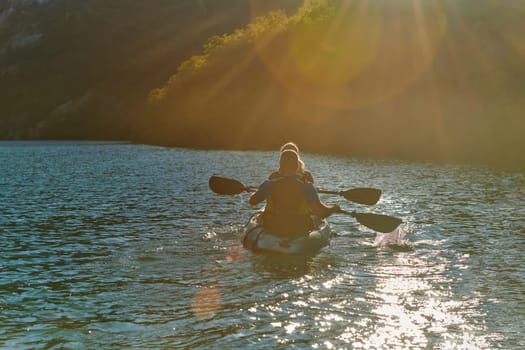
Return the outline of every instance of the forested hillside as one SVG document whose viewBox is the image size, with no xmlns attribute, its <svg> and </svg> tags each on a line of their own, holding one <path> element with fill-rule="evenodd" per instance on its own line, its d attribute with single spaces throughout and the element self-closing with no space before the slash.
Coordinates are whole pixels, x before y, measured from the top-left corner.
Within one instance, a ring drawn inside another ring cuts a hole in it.
<svg viewBox="0 0 525 350">
<path fill-rule="evenodd" d="M 0 139 L 123 139 L 163 145 L 206 148 L 273 149 L 291 138 L 306 150 L 359 156 L 386 157 L 489 164 L 509 168 L 525 169 L 525 36 L 525 2 L 520 0 L 498 1 L 494 0 L 388 1 L 324 0 L 110 0 L 7 0 L 0 3 Z"/>
<path fill-rule="evenodd" d="M 493 0 L 467 1 L 408 1 L 364 2 L 335 0 L 306 2 L 300 11 L 293 15 L 275 12 L 227 35 L 210 38 L 201 53 L 185 61 L 167 82 L 150 92 L 150 107 L 139 125 L 139 140 L 169 145 L 211 148 L 275 148 L 286 139 L 293 139 L 307 150 L 357 155 L 490 164 L 523 169 L 525 165 L 525 38 L 518 33 L 525 32 L 525 2 L 513 1 L 503 4 Z"/>
<path fill-rule="evenodd" d="M 269 0 L 150 0 L 146 1 L 132 0 L 2 0 L 0 4 L 0 110 L 0 139 L 83 138 L 130 139 L 130 131 L 138 110 L 145 105 L 149 91 L 164 82 L 183 60 L 197 53 L 210 36 L 230 32 L 269 10 L 283 7 L 283 1 Z M 294 10 L 301 1 L 284 1 L 287 10 Z"/>
</svg>

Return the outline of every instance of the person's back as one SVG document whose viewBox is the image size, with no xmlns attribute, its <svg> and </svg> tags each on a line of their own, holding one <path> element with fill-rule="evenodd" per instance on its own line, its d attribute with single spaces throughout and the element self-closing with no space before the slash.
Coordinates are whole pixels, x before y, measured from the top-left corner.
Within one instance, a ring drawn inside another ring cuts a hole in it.
<svg viewBox="0 0 525 350">
<path fill-rule="evenodd" d="M 263 220 L 264 227 L 271 233 L 278 236 L 293 238 L 307 235 L 308 231 L 313 228 L 311 217 L 312 213 L 319 217 L 323 218 L 340 209 L 337 205 L 332 205 L 328 206 L 321 202 L 312 183 L 304 182 L 296 171 L 299 163 L 299 158 L 296 152 L 291 150 L 286 150 L 281 153 L 279 170 L 280 178 L 275 180 L 266 180 L 250 198 L 249 203 L 254 205 L 266 200 L 267 202 L 264 213 Z"/>
<path fill-rule="evenodd" d="M 313 228 L 308 202 L 308 198 L 305 189 L 305 183 L 296 175 L 283 177 L 273 182 L 272 190 L 267 199 L 267 204 L 264 211 L 263 222 L 266 229 L 273 234 L 278 236 L 295 237 L 301 236 Z"/>
<path fill-rule="evenodd" d="M 263 224 L 267 231 L 277 236 L 296 237 L 306 234 L 312 227 L 310 213 L 309 202 L 318 200 L 317 194 L 311 183 L 305 183 L 297 172 L 299 158 L 297 153 L 292 150 L 286 150 L 281 153 L 279 171 L 280 175 L 278 179 L 265 181 L 259 188 L 257 192 L 250 197 L 250 204 L 256 204 L 264 200 L 267 201 L 264 212 L 263 219 Z"/>
</svg>

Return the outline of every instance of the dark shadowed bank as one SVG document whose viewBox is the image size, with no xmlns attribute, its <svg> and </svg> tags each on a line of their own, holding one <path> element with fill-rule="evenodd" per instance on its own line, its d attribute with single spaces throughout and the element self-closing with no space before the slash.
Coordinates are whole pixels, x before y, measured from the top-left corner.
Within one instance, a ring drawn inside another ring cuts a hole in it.
<svg viewBox="0 0 525 350">
<path fill-rule="evenodd" d="M 0 139 L 9 140 L 32 139 L 106 139 L 129 140 L 139 111 L 145 108 L 149 91 L 164 82 L 184 60 L 197 53 L 210 36 L 230 32 L 250 22 L 254 17 L 275 9 L 295 10 L 302 0 L 194 0 L 151 0 L 146 2 L 139 0 L 0 0 Z"/>
</svg>

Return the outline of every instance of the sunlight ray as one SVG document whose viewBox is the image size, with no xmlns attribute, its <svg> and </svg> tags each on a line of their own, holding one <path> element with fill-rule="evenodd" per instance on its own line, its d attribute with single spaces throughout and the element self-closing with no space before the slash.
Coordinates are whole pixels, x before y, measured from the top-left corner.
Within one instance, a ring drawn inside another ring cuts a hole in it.
<svg viewBox="0 0 525 350">
<path fill-rule="evenodd" d="M 429 99 L 432 105 L 427 110 L 431 117 L 428 119 L 432 122 L 432 126 L 429 128 L 429 132 L 432 133 L 433 139 L 431 142 L 436 142 L 439 154 L 443 155 L 445 151 L 445 144 L 446 140 L 445 131 L 445 124 L 443 116 L 442 103 L 440 96 L 441 91 L 439 89 L 435 80 L 435 75 L 432 66 L 430 66 L 428 74 L 431 86 Z M 425 14 L 420 2 L 417 0 L 412 0 L 414 10 L 417 33 L 417 37 L 424 53 L 428 59 L 433 60 L 432 48 L 429 45 L 429 34 L 427 30 L 426 23 Z"/>
<path fill-rule="evenodd" d="M 466 46 L 462 49 L 470 53 L 469 57 L 471 56 L 475 59 L 475 63 L 483 70 L 483 75 L 490 80 L 490 84 L 484 85 L 487 87 L 501 86 L 501 81 L 495 63 L 489 52 L 483 47 L 481 34 L 475 31 L 474 23 L 468 23 L 465 15 L 460 13 L 460 9 L 456 8 L 451 13 L 451 15 L 455 15 L 455 20 L 458 24 L 460 34 L 465 38 L 464 42 Z"/>
<path fill-rule="evenodd" d="M 347 0 L 323 8 L 329 21 L 318 20 L 305 26 L 298 22 L 285 37 L 280 37 L 276 44 L 257 50 L 275 79 L 285 86 L 289 92 L 297 98 L 331 109 L 337 110 L 369 106 L 401 93 L 418 79 L 431 65 L 446 31 L 447 19 L 442 5 L 428 4 L 415 0 L 419 14 L 415 14 L 413 9 L 401 4 L 379 5 L 367 2 L 358 2 Z M 421 30 L 424 26 L 426 33 L 425 37 L 421 38 Z M 416 15 L 423 23 L 416 23 Z"/>
</svg>

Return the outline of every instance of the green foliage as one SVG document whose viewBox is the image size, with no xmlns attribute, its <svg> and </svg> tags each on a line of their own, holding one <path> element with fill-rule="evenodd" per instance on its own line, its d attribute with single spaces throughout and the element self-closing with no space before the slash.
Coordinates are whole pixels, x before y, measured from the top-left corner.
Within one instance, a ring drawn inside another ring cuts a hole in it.
<svg viewBox="0 0 525 350">
<path fill-rule="evenodd" d="M 199 55 L 197 56 L 193 56 L 189 59 L 184 62 L 179 66 L 178 71 L 197 70 L 206 66 L 208 61 L 207 56 L 208 55 Z"/>
<path fill-rule="evenodd" d="M 169 94 L 170 86 L 175 85 L 182 77 L 193 73 L 197 73 L 209 66 L 217 63 L 222 58 L 218 58 L 221 52 L 228 50 L 233 50 L 236 46 L 252 44 L 257 40 L 269 39 L 282 32 L 289 31 L 291 27 L 301 25 L 312 26 L 326 23 L 333 19 L 336 13 L 336 7 L 333 0 L 311 0 L 304 3 L 295 15 L 288 16 L 284 10 L 280 10 L 272 11 L 265 15 L 257 17 L 243 29 L 238 29 L 229 34 L 225 34 L 221 36 L 217 35 L 210 37 L 204 47 L 201 55 L 193 56 L 180 64 L 176 73 L 169 78 L 166 85 L 161 88 L 154 89 L 150 93 L 150 102 L 160 102 L 165 98 L 169 98 Z"/>
<path fill-rule="evenodd" d="M 254 22 L 248 25 L 246 31 L 246 37 L 250 40 L 254 40 L 264 36 L 268 36 L 286 30 L 289 24 L 289 18 L 284 11 L 275 11 L 263 16 L 256 18 Z"/>
<path fill-rule="evenodd" d="M 323 24 L 329 22 L 335 18 L 337 8 L 334 0 L 313 0 L 307 2 L 299 9 L 297 13 L 293 18 L 294 22 L 301 24 L 308 25 Z"/>
<path fill-rule="evenodd" d="M 368 156 L 418 158 L 485 163 L 515 167 L 516 163 L 525 164 L 523 153 L 517 154 L 525 145 L 520 135 L 525 131 L 525 122 L 518 117 L 523 112 L 524 91 L 517 82 L 524 80 L 522 60 L 519 56 L 525 41 L 515 36 L 510 28 L 524 28 L 520 21 L 507 19 L 504 31 L 499 16 L 485 17 L 486 11 L 477 10 L 481 15 L 471 15 L 467 1 L 445 3 L 421 2 L 421 7 L 415 8 L 412 2 L 397 1 L 364 3 L 342 0 L 307 0 L 293 16 L 279 10 L 259 17 L 251 23 L 228 34 L 210 37 L 199 55 L 191 57 L 181 64 L 165 85 L 150 92 L 151 107 L 138 126 L 141 141 L 188 147 L 223 148 L 275 148 L 284 141 L 292 139 L 306 149 Z M 337 111 L 316 103 L 321 93 L 328 101 L 365 98 L 374 93 L 369 103 Z M 501 7 L 496 9 L 490 0 L 482 0 L 482 7 L 506 13 Z M 447 29 L 441 38 L 440 27 L 444 22 Z M 433 56 L 425 62 L 427 52 Z M 423 34 L 427 41 L 420 43 Z"/>
<path fill-rule="evenodd" d="M 391 156 L 486 162 L 505 165 L 525 164 L 524 146 L 525 121 L 522 117 L 525 99 L 523 59 L 525 51 L 524 26 L 525 5 L 517 2 L 502 7 L 492 0 L 478 0 L 474 6 L 468 0 L 416 1 L 391 0 L 386 1 L 322 0 L 152 0 L 147 2 L 136 0 L 55 0 L 48 2 L 14 2 L 0 17 L 0 138 L 82 138 L 133 139 L 139 142 L 194 147 L 247 148 L 273 148 L 291 138 L 306 149 L 369 156 Z M 338 110 L 316 104 L 320 95 L 327 99 L 358 100 L 366 89 L 382 98 L 367 105 Z M 406 85 L 397 80 L 413 73 L 429 51 L 431 59 Z M 395 95 L 386 93 L 391 86 L 397 88 Z M 438 28 L 443 24 L 446 29 L 442 38 Z M 428 11 L 442 8 L 444 13 Z"/>
<path fill-rule="evenodd" d="M 153 103 L 155 103 L 163 100 L 166 96 L 166 90 L 161 88 L 158 88 L 154 89 L 149 93 L 148 100 Z"/>
<path fill-rule="evenodd" d="M 220 59 L 215 57 L 228 50 L 232 50 L 236 47 L 243 45 L 252 44 L 255 40 L 259 40 L 264 37 L 270 37 L 286 30 L 290 23 L 290 17 L 282 10 L 278 10 L 270 12 L 266 15 L 257 17 L 253 22 L 248 24 L 244 29 L 237 29 L 230 34 L 225 34 L 221 36 L 215 35 L 209 38 L 207 42 L 203 47 L 203 54 L 193 56 L 180 64 L 176 73 L 169 78 L 167 83 L 164 87 L 155 89 L 150 92 L 149 97 L 150 102 L 158 103 L 169 96 L 168 92 L 171 86 L 175 84 L 184 76 L 200 72 L 211 64 L 217 63 Z"/>
</svg>

